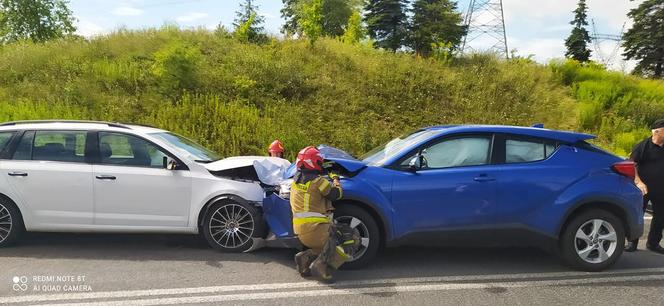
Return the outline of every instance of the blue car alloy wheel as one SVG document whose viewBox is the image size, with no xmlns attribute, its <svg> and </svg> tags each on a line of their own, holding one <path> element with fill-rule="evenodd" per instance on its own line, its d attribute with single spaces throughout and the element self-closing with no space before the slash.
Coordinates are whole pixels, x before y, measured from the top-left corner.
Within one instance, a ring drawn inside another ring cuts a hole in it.
<svg viewBox="0 0 664 306">
<path fill-rule="evenodd" d="M 373 217 L 363 209 L 359 207 L 352 206 L 351 203 L 346 205 L 341 205 L 335 210 L 334 217 L 337 222 L 347 224 L 353 229 L 360 238 L 360 242 L 356 248 L 352 251 L 351 258 L 341 267 L 344 269 L 354 269 L 363 267 L 369 264 L 375 257 L 379 249 L 381 240 L 380 236 L 380 232 L 376 223 Z"/>
<path fill-rule="evenodd" d="M 606 211 L 593 209 L 585 212 L 577 216 L 569 223 L 562 236 L 561 242 L 562 257 L 568 264 L 580 270 L 589 271 L 600 271 L 613 264 L 619 258 L 623 251 L 625 242 L 625 235 L 622 223 L 617 217 Z"/>
</svg>

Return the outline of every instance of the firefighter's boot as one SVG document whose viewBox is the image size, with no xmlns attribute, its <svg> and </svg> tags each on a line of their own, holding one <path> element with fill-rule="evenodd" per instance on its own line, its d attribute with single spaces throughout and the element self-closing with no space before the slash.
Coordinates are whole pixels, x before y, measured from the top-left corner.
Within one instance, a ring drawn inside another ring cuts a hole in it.
<svg viewBox="0 0 664 306">
<path fill-rule="evenodd" d="M 313 275 L 323 282 L 330 284 L 336 282 L 327 263 L 319 256 L 316 260 L 314 260 L 310 267 L 311 273 Z"/>
<path fill-rule="evenodd" d="M 300 252 L 295 255 L 295 260 L 296 266 L 298 271 L 302 277 L 306 277 L 311 276 L 311 271 L 310 266 L 312 262 L 316 259 L 316 256 L 311 249 L 309 249 L 304 251 Z"/>
</svg>

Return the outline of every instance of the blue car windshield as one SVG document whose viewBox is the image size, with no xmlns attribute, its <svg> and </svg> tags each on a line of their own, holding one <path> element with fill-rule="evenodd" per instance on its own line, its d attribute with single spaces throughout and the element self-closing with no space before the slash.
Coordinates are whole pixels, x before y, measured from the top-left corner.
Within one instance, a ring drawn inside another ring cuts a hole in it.
<svg viewBox="0 0 664 306">
<path fill-rule="evenodd" d="M 387 161 L 400 154 L 406 148 L 408 148 L 415 144 L 427 139 L 431 136 L 440 132 L 437 130 L 419 130 L 405 136 L 399 137 L 392 140 L 383 145 L 377 147 L 360 157 L 361 160 L 368 165 L 373 166 L 383 166 Z"/>
</svg>

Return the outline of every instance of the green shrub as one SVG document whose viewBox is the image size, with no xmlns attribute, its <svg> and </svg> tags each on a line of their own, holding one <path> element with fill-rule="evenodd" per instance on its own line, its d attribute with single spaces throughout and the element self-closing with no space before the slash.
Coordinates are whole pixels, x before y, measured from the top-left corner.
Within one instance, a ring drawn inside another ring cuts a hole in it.
<svg viewBox="0 0 664 306">
<path fill-rule="evenodd" d="M 562 81 L 572 89 L 572 96 L 578 101 L 579 117 L 578 126 L 582 131 L 598 134 L 598 143 L 604 147 L 624 156 L 629 155 L 634 144 L 650 134 L 648 126 L 657 119 L 664 118 L 664 82 L 643 79 L 616 72 L 606 71 L 604 67 L 595 64 L 583 65 L 573 61 L 555 62 L 550 65 Z"/>
<path fill-rule="evenodd" d="M 161 49 L 154 53 L 154 63 L 152 69 L 153 74 L 157 77 L 158 86 L 163 89 L 165 93 L 172 96 L 182 91 L 191 91 L 196 89 L 198 78 L 197 71 L 201 64 L 201 52 L 196 46 L 192 46 L 179 41 L 173 41 Z"/>
</svg>

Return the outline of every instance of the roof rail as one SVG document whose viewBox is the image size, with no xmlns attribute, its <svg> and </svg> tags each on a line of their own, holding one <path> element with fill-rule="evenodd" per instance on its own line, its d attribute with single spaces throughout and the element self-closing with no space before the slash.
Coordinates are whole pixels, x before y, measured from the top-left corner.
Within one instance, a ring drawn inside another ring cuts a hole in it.
<svg viewBox="0 0 664 306">
<path fill-rule="evenodd" d="M 131 124 L 131 126 L 135 126 L 151 128 L 158 129 L 158 127 L 152 126 L 152 125 L 136 123 L 120 123 L 120 122 L 117 124 L 123 124 L 128 126 L 128 128 Z"/>
<path fill-rule="evenodd" d="M 15 121 L 0 123 L 0 126 L 14 126 L 20 124 L 35 124 L 58 123 L 77 123 L 98 124 L 104 124 L 110 127 L 122 128 L 126 129 L 130 129 L 130 127 L 120 123 L 107 122 L 103 121 L 81 120 L 25 120 L 21 121 Z"/>
</svg>

